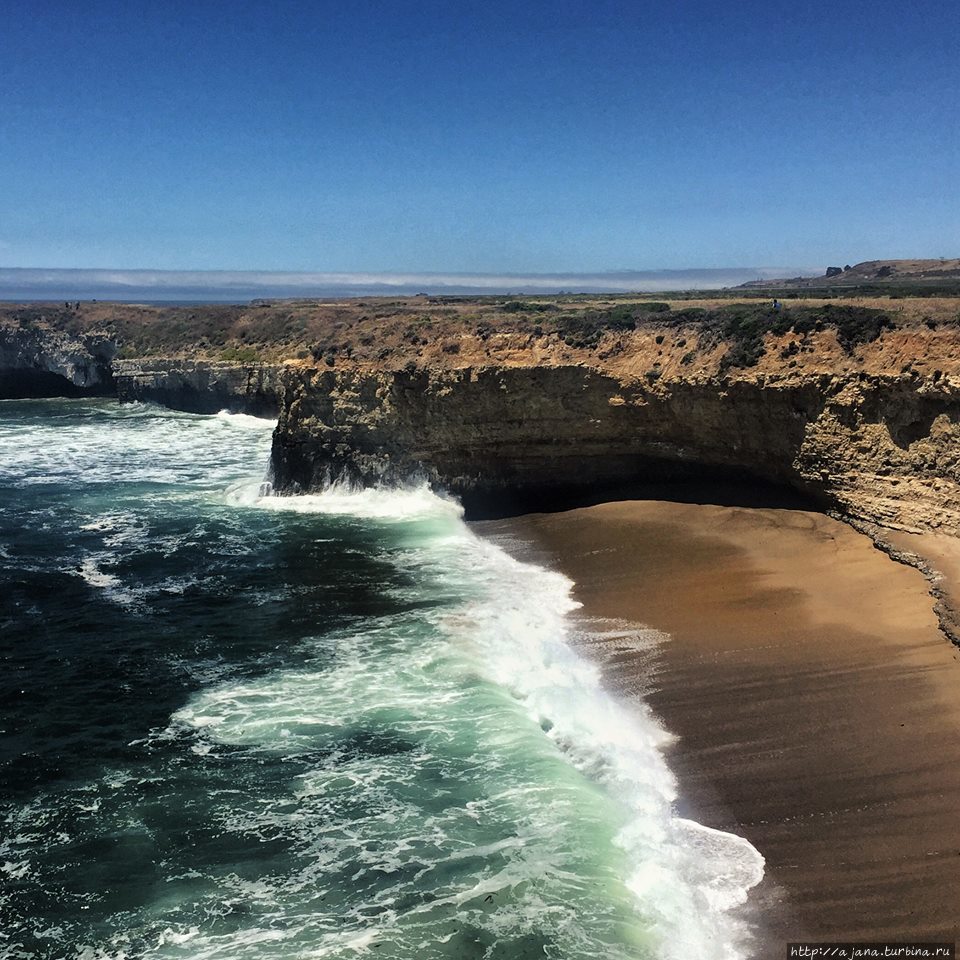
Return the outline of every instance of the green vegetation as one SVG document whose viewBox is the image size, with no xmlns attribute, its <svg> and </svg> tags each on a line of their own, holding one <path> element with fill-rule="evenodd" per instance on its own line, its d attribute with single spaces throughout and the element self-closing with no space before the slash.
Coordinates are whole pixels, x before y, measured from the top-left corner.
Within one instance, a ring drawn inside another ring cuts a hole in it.
<svg viewBox="0 0 960 960">
<path fill-rule="evenodd" d="M 909 298 L 955 297 L 960 296 L 960 279 L 931 280 L 913 282 L 905 281 L 866 282 L 858 284 L 810 286 L 801 288 L 770 286 L 746 288 L 729 288 L 719 291 L 670 294 L 671 299 L 698 299 L 708 296 L 715 299 L 727 298 L 796 299 L 841 299 L 887 297 L 892 299 Z"/>
<path fill-rule="evenodd" d="M 500 309 L 504 312 L 509 313 L 532 312 L 550 312 L 559 310 L 555 303 L 527 302 L 512 300 L 500 305 Z"/>
<path fill-rule="evenodd" d="M 576 314 L 566 314 L 556 318 L 556 327 L 561 337 L 567 345 L 579 348 L 595 348 L 605 332 L 624 332 L 634 330 L 643 319 L 654 314 L 665 314 L 670 312 L 670 304 L 654 301 L 643 301 L 617 305 L 604 309 L 588 309 Z"/>
<path fill-rule="evenodd" d="M 894 325 L 892 319 L 883 311 L 850 304 L 830 304 L 814 306 L 782 306 L 776 310 L 772 305 L 734 304 L 723 306 L 713 311 L 705 311 L 701 323 L 723 340 L 730 341 L 731 346 L 721 362 L 721 370 L 733 367 L 749 367 L 755 365 L 764 353 L 764 336 L 768 333 L 781 335 L 791 332 L 802 335 L 828 327 L 835 328 L 840 345 L 849 353 L 856 345 L 876 340 L 883 329 Z"/>
<path fill-rule="evenodd" d="M 576 314 L 565 314 L 555 319 L 557 331 L 568 346 L 584 349 L 595 349 L 605 333 L 620 333 L 634 330 L 645 319 L 655 317 L 658 322 L 674 326 L 696 326 L 715 342 L 725 341 L 731 344 L 722 362 L 722 368 L 754 366 L 764 353 L 764 336 L 768 333 L 782 335 L 791 332 L 802 335 L 828 327 L 835 329 L 840 343 L 848 353 L 858 344 L 875 340 L 884 328 L 893 326 L 892 318 L 884 311 L 846 303 L 830 303 L 823 305 L 794 305 L 775 308 L 770 301 L 723 304 L 715 308 L 691 307 L 672 310 L 667 303 L 652 302 L 621 304 L 605 309 L 588 309 Z M 665 337 L 659 333 L 654 340 L 660 345 Z M 686 354 L 685 362 L 690 363 L 691 355 Z"/>
<path fill-rule="evenodd" d="M 13 321 L 26 330 L 36 329 L 45 324 L 50 324 L 59 329 L 69 330 L 74 317 L 73 313 L 62 308 L 48 308 L 31 306 L 12 309 L 10 316 Z"/>
<path fill-rule="evenodd" d="M 724 352 L 723 369 L 753 367 L 763 355 L 765 335 L 797 334 L 793 342 L 780 344 L 780 353 L 788 360 L 804 347 L 803 338 L 816 331 L 832 328 L 845 351 L 876 339 L 886 327 L 915 325 L 931 331 L 960 324 L 956 299 L 928 300 L 885 298 L 862 302 L 851 299 L 807 300 L 808 291 L 790 291 L 775 310 L 772 298 L 757 290 L 739 290 L 722 297 L 677 298 L 670 302 L 639 296 L 558 295 L 547 300 L 484 297 L 431 299 L 426 307 L 423 298 L 342 300 L 321 303 L 280 301 L 250 306 L 235 305 L 155 306 L 86 303 L 68 310 L 58 303 L 0 307 L 0 322 L 28 329 L 53 328 L 75 336 L 102 335 L 116 341 L 121 358 L 183 357 L 251 364 L 297 358 L 328 366 L 343 361 L 401 362 L 411 356 L 460 355 L 463 363 L 485 362 L 503 350 L 517 350 L 532 337 L 587 351 L 597 350 L 606 335 L 613 334 L 603 346 L 620 353 L 633 331 L 642 331 L 638 344 L 650 339 L 661 349 L 675 351 L 686 367 L 702 349 Z M 687 347 L 687 330 L 696 332 L 696 350 Z"/>
<path fill-rule="evenodd" d="M 261 359 L 259 351 L 255 348 L 251 346 L 244 346 L 242 347 L 230 346 L 221 351 L 220 355 L 220 359 L 224 361 L 239 362 L 259 362 Z"/>
</svg>

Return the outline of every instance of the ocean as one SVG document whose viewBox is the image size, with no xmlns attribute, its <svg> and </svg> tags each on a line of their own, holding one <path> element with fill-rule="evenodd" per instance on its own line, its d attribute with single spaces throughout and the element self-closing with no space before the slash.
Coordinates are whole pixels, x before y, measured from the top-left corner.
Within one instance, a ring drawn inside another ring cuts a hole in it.
<svg viewBox="0 0 960 960">
<path fill-rule="evenodd" d="M 670 736 L 641 701 L 621 702 L 604 690 L 598 667 L 579 653 L 581 631 L 606 629 L 630 643 L 630 625 L 592 625 L 578 619 L 569 579 L 518 559 L 472 533 L 458 504 L 424 488 L 355 491 L 336 487 L 314 496 L 275 498 L 265 488 L 273 423 L 242 415 L 197 416 L 145 405 L 58 399 L 0 402 L 0 958 L 271 960 L 318 958 L 556 960 L 734 960 L 748 954 L 737 908 L 763 874 L 763 859 L 746 841 L 676 816 L 677 785 L 662 754 Z"/>
</svg>

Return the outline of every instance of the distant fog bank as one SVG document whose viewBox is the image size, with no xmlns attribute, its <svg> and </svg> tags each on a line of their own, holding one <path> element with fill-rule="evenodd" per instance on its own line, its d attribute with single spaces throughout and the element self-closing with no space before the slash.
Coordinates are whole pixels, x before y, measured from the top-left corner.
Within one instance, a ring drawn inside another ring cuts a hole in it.
<svg viewBox="0 0 960 960">
<path fill-rule="evenodd" d="M 751 280 L 820 275 L 823 268 L 757 267 L 554 274 L 324 273 L 234 271 L 190 271 L 12 268 L 0 268 L 0 300 L 108 300 L 131 301 L 244 302 L 258 298 L 388 296 L 408 296 L 420 293 L 439 295 L 597 293 L 652 292 L 672 290 L 716 289 L 738 285 Z"/>
</svg>

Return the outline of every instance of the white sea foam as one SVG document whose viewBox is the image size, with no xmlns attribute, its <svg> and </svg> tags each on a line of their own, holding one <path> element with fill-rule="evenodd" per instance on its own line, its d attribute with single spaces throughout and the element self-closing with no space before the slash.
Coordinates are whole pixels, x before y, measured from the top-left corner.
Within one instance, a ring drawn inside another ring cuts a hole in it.
<svg viewBox="0 0 960 960">
<path fill-rule="evenodd" d="M 221 420 L 232 426 L 240 428 L 260 431 L 271 430 L 276 426 L 276 420 L 272 418 L 263 418 L 241 413 L 232 413 L 226 410 L 221 410 L 216 415 L 217 419 Z"/>
<path fill-rule="evenodd" d="M 630 854 L 636 868 L 627 883 L 653 909 L 664 940 L 664 956 L 710 960 L 739 957 L 746 930 L 728 911 L 744 902 L 748 891 L 763 878 L 763 858 L 745 839 L 675 817 L 672 808 L 678 788 L 661 750 L 672 738 L 644 703 L 622 704 L 604 689 L 597 666 L 578 655 L 571 645 L 572 583 L 560 574 L 517 560 L 467 531 L 442 547 L 450 563 L 466 556 L 468 569 L 489 582 L 487 598 L 462 612 L 447 628 L 459 636 L 466 629 L 477 646 L 481 662 L 494 680 L 521 695 L 531 716 L 537 718 L 577 767 L 606 785 L 632 805 L 636 817 L 621 833 L 618 840 Z"/>
<path fill-rule="evenodd" d="M 17 880 L 22 879 L 30 873 L 30 861 L 21 861 L 17 862 L 5 861 L 0 864 L 0 872 L 5 873 L 10 880 Z"/>
<path fill-rule="evenodd" d="M 462 522 L 459 507 L 422 487 L 410 490 L 331 490 L 312 496 L 283 498 L 254 496 L 238 501 L 261 508 L 399 521 L 428 518 L 438 521 L 431 534 L 394 561 L 429 574 L 439 591 L 450 587 L 471 598 L 457 609 L 436 614 L 434 624 L 446 648 L 427 643 L 409 647 L 400 670 L 442 676 L 454 653 L 461 679 L 430 692 L 430 697 L 469 698 L 469 673 L 489 679 L 521 705 L 532 724 L 520 730 L 507 714 L 485 713 L 485 763 L 494 764 L 531 730 L 609 798 L 603 801 L 629 810 L 615 840 L 627 863 L 620 884 L 634 894 L 643 923 L 654 930 L 663 960 L 736 960 L 743 957 L 749 932 L 736 910 L 763 876 L 763 857 L 744 839 L 676 816 L 677 784 L 662 751 L 672 738 L 643 702 L 622 703 L 603 687 L 599 668 L 576 652 L 572 640 L 577 629 L 570 581 L 559 573 L 516 560 L 495 545 L 474 535 Z M 342 648 L 335 669 L 316 672 L 287 670 L 249 683 L 208 688 L 173 718 L 174 725 L 193 729 L 216 742 L 284 750 L 310 749 L 319 731 L 342 728 L 349 711 L 359 710 L 360 690 L 381 715 L 410 718 L 395 728 L 414 736 L 445 737 L 443 708 L 432 699 L 430 711 L 423 711 L 424 690 Z M 401 783 L 430 761 L 430 756 L 407 755 L 318 770 L 304 779 L 299 798 L 330 804 L 344 791 L 379 797 L 378 783 Z M 488 819 L 504 807 L 524 834 L 549 835 L 552 816 L 568 812 L 566 787 L 554 783 L 538 784 L 534 779 L 468 805 L 458 815 Z M 531 876 L 562 869 L 547 845 L 525 848 L 524 858 L 433 904 L 471 902 L 526 883 Z M 359 823 L 357 840 L 342 840 L 318 859 L 318 865 L 368 858 Z M 380 849 L 370 866 L 388 873 L 398 869 L 406 857 L 401 839 L 394 855 Z M 346 955 L 346 930 L 323 940 L 315 956 Z M 415 816 L 392 799 L 379 815 L 397 825 L 415 822 Z M 365 928 L 356 928 L 356 951 L 365 952 L 373 938 Z M 522 827 L 525 808 L 538 805 L 543 821 Z M 520 915 L 501 912 L 487 922 L 522 924 Z M 398 625 L 384 625 L 383 657 Z M 624 629 L 606 630 L 622 641 Z M 197 949 L 196 956 L 220 956 Z M 242 829 L 261 829 L 251 822 Z"/>
<path fill-rule="evenodd" d="M 92 518 L 86 523 L 79 526 L 81 531 L 103 534 L 103 544 L 108 547 L 124 547 L 130 545 L 137 545 L 145 543 L 149 536 L 149 529 L 145 522 L 130 511 L 104 513 Z"/>
<path fill-rule="evenodd" d="M 51 423 L 37 418 L 7 418 L 0 421 L 0 481 L 15 487 L 66 482 L 81 486 L 138 482 L 216 488 L 247 472 L 250 463 L 263 464 L 267 461 L 274 421 L 238 414 L 197 415 L 161 409 L 147 404 L 117 404 L 111 401 L 58 401 L 55 423 L 61 426 L 55 443 L 51 443 Z M 103 416 L 110 417 L 110 429 L 104 429 Z M 238 444 L 238 432 L 247 438 Z"/>
<path fill-rule="evenodd" d="M 229 493 L 230 499 L 236 504 L 283 512 L 350 516 L 365 519 L 401 522 L 417 519 L 460 519 L 463 515 L 463 508 L 457 501 L 434 494 L 426 483 L 403 489 L 384 487 L 357 488 L 346 482 L 336 482 L 317 494 L 293 496 L 262 495 L 259 484 L 244 483 L 233 487 Z"/>
<path fill-rule="evenodd" d="M 95 557 L 91 556 L 84 558 L 75 572 L 89 585 L 94 588 L 102 591 L 105 597 L 121 606 L 130 606 L 136 604 L 142 599 L 143 589 L 128 588 L 119 577 L 102 569 L 100 565 L 114 558 L 108 555 Z"/>
</svg>

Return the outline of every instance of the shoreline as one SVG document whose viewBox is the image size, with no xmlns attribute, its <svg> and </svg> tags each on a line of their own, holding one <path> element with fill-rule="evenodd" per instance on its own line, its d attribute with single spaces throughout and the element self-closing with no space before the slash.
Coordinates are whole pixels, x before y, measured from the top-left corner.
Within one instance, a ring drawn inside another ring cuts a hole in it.
<svg viewBox="0 0 960 960">
<path fill-rule="evenodd" d="M 920 570 L 896 561 L 851 527 L 822 514 L 799 510 L 718 506 L 650 501 L 621 501 L 556 513 L 473 523 L 474 528 L 514 554 L 556 568 L 571 577 L 583 620 L 585 653 L 600 661 L 607 685 L 625 699 L 642 696 L 676 739 L 666 756 L 680 786 L 679 815 L 747 838 L 768 862 L 764 881 L 752 891 L 746 912 L 757 929 L 756 957 L 781 957 L 789 940 L 952 941 L 960 934 L 960 828 L 955 825 L 960 785 L 960 652 L 940 633 L 929 584 Z M 604 620 L 632 623 L 667 635 L 651 652 L 590 642 L 590 623 Z"/>
</svg>

